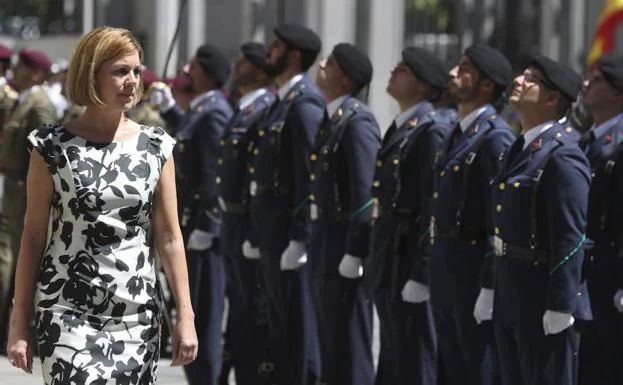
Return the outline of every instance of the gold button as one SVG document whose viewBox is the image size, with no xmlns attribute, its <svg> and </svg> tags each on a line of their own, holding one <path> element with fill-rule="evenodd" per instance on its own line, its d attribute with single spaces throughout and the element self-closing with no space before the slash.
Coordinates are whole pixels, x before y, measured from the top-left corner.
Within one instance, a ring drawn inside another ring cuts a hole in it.
<svg viewBox="0 0 623 385">
<path fill-rule="evenodd" d="M 453 168 L 454 173 L 455 172 L 458 172 L 460 169 L 461 168 L 457 165 L 456 164 Z"/>
<path fill-rule="evenodd" d="M 433 198 L 436 199 L 437 199 L 439 195 L 438 192 L 434 192 L 433 194 Z"/>
<path fill-rule="evenodd" d="M 314 174 L 310 174 L 310 180 L 313 181 L 315 180 L 315 175 Z"/>
<path fill-rule="evenodd" d="M 250 167 L 248 170 L 250 174 L 253 174 L 255 170 L 254 169 L 253 167 Z"/>
<path fill-rule="evenodd" d="M 221 183 L 221 178 L 219 177 L 216 178 L 216 183 L 219 184 Z"/>
<path fill-rule="evenodd" d="M 310 157 L 311 161 L 315 161 L 317 160 L 317 156 L 315 153 L 313 155 L 312 153 Z"/>
<path fill-rule="evenodd" d="M 497 235 L 501 234 L 500 233 L 500 231 L 498 227 L 495 227 L 494 229 L 494 233 Z"/>
<path fill-rule="evenodd" d="M 475 240 L 473 240 L 469 243 L 473 246 L 475 246 L 477 243 L 477 241 Z"/>
<path fill-rule="evenodd" d="M 238 143 L 238 141 L 239 140 L 236 139 L 232 140 L 232 144 L 235 145 L 239 144 Z"/>
<path fill-rule="evenodd" d="M 221 165 L 223 164 L 223 161 L 220 157 L 218 160 L 218 164 Z"/>
<path fill-rule="evenodd" d="M 378 187 L 380 186 L 380 182 L 377 180 L 378 181 L 374 181 L 373 185 L 374 187 Z"/>
<path fill-rule="evenodd" d="M 194 197 L 194 199 L 199 199 L 200 197 L 200 195 L 199 194 L 195 194 Z"/>
<path fill-rule="evenodd" d="M 515 182 L 514 185 L 515 188 L 519 188 L 521 184 L 519 183 L 521 182 Z"/>
<path fill-rule="evenodd" d="M 496 210 L 498 213 L 502 211 L 502 207 L 499 203 L 496 207 Z"/>
<path fill-rule="evenodd" d="M 259 153 L 259 149 L 257 148 L 255 148 L 253 152 L 254 155 L 258 155 Z"/>
<path fill-rule="evenodd" d="M 394 165 L 398 165 L 399 164 L 399 160 L 398 159 L 394 159 L 393 163 Z"/>
<path fill-rule="evenodd" d="M 221 146 L 224 146 L 226 142 L 224 141 L 226 140 L 221 140 L 220 143 Z"/>
<path fill-rule="evenodd" d="M 445 170 L 444 170 L 440 172 L 440 176 L 443 177 L 445 174 Z"/>
<path fill-rule="evenodd" d="M 506 186 L 505 187 L 505 183 L 500 183 L 499 185 L 499 189 L 502 190 L 504 190 Z"/>
<path fill-rule="evenodd" d="M 376 165 L 376 167 L 382 167 L 382 162 L 381 160 L 377 160 Z"/>
<path fill-rule="evenodd" d="M 315 200 L 315 196 L 312 194 L 310 194 L 309 197 L 310 201 L 314 201 Z"/>
<path fill-rule="evenodd" d="M 259 130 L 258 133 L 259 136 L 262 137 L 265 135 L 265 131 L 263 130 Z"/>
</svg>

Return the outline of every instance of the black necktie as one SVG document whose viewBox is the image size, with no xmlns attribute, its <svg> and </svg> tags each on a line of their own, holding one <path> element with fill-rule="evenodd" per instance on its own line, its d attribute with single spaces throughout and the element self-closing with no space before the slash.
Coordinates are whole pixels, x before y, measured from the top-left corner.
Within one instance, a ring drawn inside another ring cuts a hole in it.
<svg viewBox="0 0 623 385">
<path fill-rule="evenodd" d="M 314 144 L 316 147 L 322 144 L 324 140 L 324 139 L 331 130 L 331 120 L 328 115 L 327 111 L 325 109 L 323 118 L 320 125 L 318 130 L 315 136 Z"/>
<path fill-rule="evenodd" d="M 394 120 L 386 132 L 383 138 L 383 144 L 387 143 L 394 134 L 395 136 L 395 134 L 397 130 L 397 126 L 395 120 Z"/>
<path fill-rule="evenodd" d="M 506 159 L 506 163 L 507 165 L 511 164 L 514 160 L 518 158 L 521 153 L 523 152 L 523 148 L 525 143 L 525 139 L 523 135 L 520 135 L 509 149 L 509 153 Z"/>
<path fill-rule="evenodd" d="M 581 149 L 583 149 L 587 155 L 590 150 L 590 148 L 596 138 L 593 130 L 589 130 L 591 131 L 586 132 L 583 134 L 579 144 Z"/>
</svg>

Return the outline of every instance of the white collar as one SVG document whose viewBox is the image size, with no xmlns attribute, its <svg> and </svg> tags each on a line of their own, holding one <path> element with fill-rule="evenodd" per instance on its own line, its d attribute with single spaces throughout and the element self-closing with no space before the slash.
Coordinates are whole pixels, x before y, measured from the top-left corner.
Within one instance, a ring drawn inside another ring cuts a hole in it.
<svg viewBox="0 0 623 385">
<path fill-rule="evenodd" d="M 329 103 L 327 104 L 326 109 L 328 117 L 331 119 L 338 109 L 343 103 L 344 101 L 348 96 L 349 95 L 343 95 L 333 100 Z"/>
<path fill-rule="evenodd" d="M 483 107 L 477 109 L 473 111 L 465 117 L 464 118 L 460 120 L 460 125 L 462 132 L 464 132 L 471 127 L 471 126 L 481 114 L 485 111 L 487 107 L 483 105 Z"/>
<path fill-rule="evenodd" d="M 194 110 L 197 106 L 210 97 L 216 93 L 216 90 L 211 90 L 197 96 L 191 101 L 190 106 L 190 110 Z"/>
<path fill-rule="evenodd" d="M 41 89 L 41 85 L 35 85 L 30 88 L 20 93 L 19 98 L 18 97 L 19 104 L 23 104 L 29 96 L 38 91 Z"/>
<path fill-rule="evenodd" d="M 303 78 L 304 74 L 300 73 L 302 74 L 298 74 L 293 77 L 286 83 L 279 88 L 278 93 L 279 99 L 280 101 L 284 100 L 292 88 Z"/>
<path fill-rule="evenodd" d="M 594 134 L 596 139 L 598 139 L 605 134 L 608 129 L 617 121 L 622 117 L 623 117 L 623 113 L 621 113 L 603 123 L 598 126 L 594 126 L 590 129 L 592 130 Z"/>
<path fill-rule="evenodd" d="M 5 86 L 3 85 L 7 84 L 7 81 L 5 77 L 4 76 L 0 76 L 0 87 Z"/>
<path fill-rule="evenodd" d="M 548 121 L 529 130 L 523 133 L 524 142 L 523 147 L 524 150 L 541 134 L 553 126 L 553 121 Z"/>
<path fill-rule="evenodd" d="M 240 110 L 244 110 L 256 100 L 267 92 L 268 91 L 264 88 L 261 88 L 254 90 L 246 94 L 240 99 L 238 104 Z"/>
<path fill-rule="evenodd" d="M 418 108 L 422 103 L 423 102 L 419 102 L 412 106 L 408 109 L 405 111 L 401 113 L 395 118 L 396 128 L 400 129 L 412 115 Z"/>
</svg>

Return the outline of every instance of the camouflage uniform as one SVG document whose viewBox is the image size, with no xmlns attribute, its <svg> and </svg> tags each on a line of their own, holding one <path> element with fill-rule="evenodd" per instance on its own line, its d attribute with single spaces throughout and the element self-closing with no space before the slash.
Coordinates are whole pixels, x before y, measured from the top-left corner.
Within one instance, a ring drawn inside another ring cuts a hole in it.
<svg viewBox="0 0 623 385">
<path fill-rule="evenodd" d="M 127 117 L 132 120 L 139 124 L 144 125 L 150 127 L 160 127 L 169 133 L 168 127 L 164 121 L 160 116 L 159 112 L 151 107 L 148 103 L 144 102 L 140 102 L 137 106 L 127 112 Z"/>
<path fill-rule="evenodd" d="M 2 211 L 7 221 L 7 227 L 0 230 L 0 239 L 9 241 L 0 245 L 0 302 L 2 306 L 0 314 L 0 321 L 7 323 L 13 289 L 12 284 L 16 260 L 18 255 L 26 208 L 26 179 L 30 156 L 27 144 L 27 135 L 34 129 L 45 124 L 53 124 L 57 122 L 56 110 L 43 88 L 35 88 L 24 100 L 19 102 L 11 114 L 3 128 L 4 138 L 4 144 L 2 149 L 1 162 L 4 168 L 4 194 L 2 204 Z"/>
<path fill-rule="evenodd" d="M 67 109 L 64 114 L 63 118 L 62 118 L 60 123 L 64 125 L 68 123 L 72 120 L 79 117 L 83 114 L 86 109 L 86 107 L 72 104 Z"/>
</svg>

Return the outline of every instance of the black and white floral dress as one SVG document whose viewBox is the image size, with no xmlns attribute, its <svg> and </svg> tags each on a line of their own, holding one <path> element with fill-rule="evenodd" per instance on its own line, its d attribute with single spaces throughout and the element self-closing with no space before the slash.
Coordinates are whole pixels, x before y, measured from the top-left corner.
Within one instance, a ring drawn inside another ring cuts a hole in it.
<svg viewBox="0 0 623 385">
<path fill-rule="evenodd" d="M 175 141 L 161 129 L 142 126 L 138 135 L 125 141 L 109 143 L 94 143 L 72 134 L 59 125 L 39 127 L 28 136 L 29 144 L 38 150 L 49 167 L 54 186 L 51 214 L 52 225 L 49 243 L 42 258 L 37 286 L 35 316 L 39 350 L 45 383 L 49 385 L 84 384 L 154 384 L 156 380 L 162 306 L 161 291 L 156 279 L 154 258 L 150 251 L 151 226 L 155 191 L 163 165 L 172 152 Z"/>
</svg>

